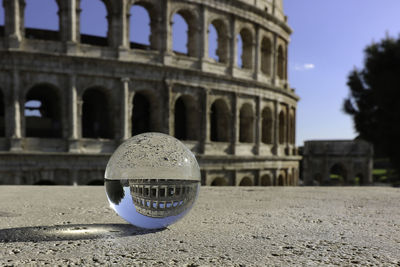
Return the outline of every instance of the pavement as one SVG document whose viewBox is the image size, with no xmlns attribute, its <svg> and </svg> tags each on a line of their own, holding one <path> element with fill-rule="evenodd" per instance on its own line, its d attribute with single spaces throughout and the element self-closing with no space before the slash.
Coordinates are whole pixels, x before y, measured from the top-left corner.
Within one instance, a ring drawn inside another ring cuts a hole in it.
<svg viewBox="0 0 400 267">
<path fill-rule="evenodd" d="M 349 266 L 400 266 L 400 189 L 385 187 L 202 187 L 197 202 L 189 214 L 177 223 L 161 230 L 146 230 L 130 226 L 110 208 L 103 187 L 23 186 L 0 186 L 0 266 L 40 265 L 81 266 L 107 265 L 126 266 L 285 266 L 297 265 L 318 266 L 330 265 Z"/>
</svg>

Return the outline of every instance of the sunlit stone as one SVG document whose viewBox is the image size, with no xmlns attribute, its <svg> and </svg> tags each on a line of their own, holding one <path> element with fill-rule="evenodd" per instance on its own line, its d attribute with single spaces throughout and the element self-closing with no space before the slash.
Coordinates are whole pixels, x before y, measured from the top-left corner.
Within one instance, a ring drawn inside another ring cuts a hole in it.
<svg viewBox="0 0 400 267">
<path fill-rule="evenodd" d="M 135 226 L 152 229 L 163 228 L 182 218 L 192 207 L 197 197 L 200 187 L 200 170 L 194 155 L 187 147 L 174 137 L 159 133 L 145 133 L 130 138 L 118 147 L 108 162 L 105 174 L 105 181 L 106 193 L 111 207 L 124 219 Z"/>
</svg>

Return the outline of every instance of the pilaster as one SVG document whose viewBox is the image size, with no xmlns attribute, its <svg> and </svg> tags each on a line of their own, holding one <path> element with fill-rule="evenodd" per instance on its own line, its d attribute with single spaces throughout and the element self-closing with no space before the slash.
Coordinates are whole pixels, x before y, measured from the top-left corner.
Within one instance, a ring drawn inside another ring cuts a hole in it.
<svg viewBox="0 0 400 267">
<path fill-rule="evenodd" d="M 69 115 L 69 147 L 68 151 L 71 152 L 78 152 L 79 150 L 79 144 L 78 140 L 79 136 L 78 129 L 78 101 L 77 97 L 76 80 L 76 76 L 74 75 L 70 75 L 69 78 L 69 88 L 68 93 L 69 95 L 68 99 L 68 103 L 69 109 L 68 107 Z"/>
<path fill-rule="evenodd" d="M 273 146 L 272 150 L 274 155 L 276 155 L 278 154 L 279 142 L 279 110 L 280 112 L 279 104 L 277 100 L 275 100 L 274 103 L 274 118 L 273 122 L 274 128 L 273 126 L 274 131 L 273 136 Z"/>
<path fill-rule="evenodd" d="M 10 107 L 10 112 L 7 113 L 9 117 L 10 127 L 9 135 L 10 133 L 10 151 L 22 151 L 21 143 L 22 139 L 21 123 L 21 119 L 20 94 L 20 87 L 19 70 L 13 70 L 12 93 L 12 103 Z"/>
<path fill-rule="evenodd" d="M 260 52 L 260 29 L 258 25 L 256 25 L 255 30 L 255 39 L 254 37 L 255 43 L 253 47 L 254 49 L 253 56 L 253 78 L 257 80 L 260 70 L 260 61 L 261 57 Z"/>
<path fill-rule="evenodd" d="M 18 49 L 20 46 L 23 38 L 24 24 L 24 16 L 25 0 L 4 0 L 3 3 L 5 14 L 5 35 L 7 39 L 7 44 L 9 49 Z"/>
<path fill-rule="evenodd" d="M 130 119 L 129 112 L 129 82 L 129 78 L 122 78 L 121 81 L 122 86 L 121 87 L 120 99 L 121 111 L 121 115 L 120 113 L 121 119 L 121 125 L 120 136 L 122 142 L 130 137 L 129 130 L 129 117 Z"/>
</svg>

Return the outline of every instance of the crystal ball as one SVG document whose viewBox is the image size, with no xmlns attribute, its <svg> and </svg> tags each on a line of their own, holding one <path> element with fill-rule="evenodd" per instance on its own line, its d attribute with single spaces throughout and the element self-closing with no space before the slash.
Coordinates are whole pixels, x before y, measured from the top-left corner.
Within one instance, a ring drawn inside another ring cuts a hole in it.
<svg viewBox="0 0 400 267">
<path fill-rule="evenodd" d="M 143 133 L 130 138 L 121 144 L 112 155 L 107 165 L 105 173 L 105 189 L 111 208 L 115 210 L 117 214 L 131 224 L 141 228 L 154 229 L 164 228 L 174 223 L 186 215 L 192 207 L 198 195 L 200 187 L 200 168 L 194 155 L 185 145 L 175 138 L 161 133 Z"/>
</svg>

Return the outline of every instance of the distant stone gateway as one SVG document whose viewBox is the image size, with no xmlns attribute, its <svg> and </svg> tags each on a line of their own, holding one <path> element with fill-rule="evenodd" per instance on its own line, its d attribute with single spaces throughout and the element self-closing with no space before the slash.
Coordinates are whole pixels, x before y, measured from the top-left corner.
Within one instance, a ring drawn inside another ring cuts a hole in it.
<svg viewBox="0 0 400 267">
<path fill-rule="evenodd" d="M 373 150 L 372 144 L 361 140 L 319 140 L 317 141 L 306 141 L 303 154 L 303 169 L 302 174 L 305 185 L 365 185 L 372 184 Z"/>
<path fill-rule="evenodd" d="M 298 97 L 290 87 L 287 80 L 287 52 L 290 33 L 283 11 L 283 0 L 234 0 L 230 1 L 214 0 L 164 0 L 98 0 L 106 7 L 108 26 L 106 38 L 81 34 L 80 27 L 81 13 L 81 0 L 58 1 L 59 31 L 25 28 L 25 0 L 3 0 L 5 23 L 0 29 L 0 184 L 37 184 L 82 185 L 102 183 L 107 162 L 111 154 L 121 142 L 134 135 L 149 131 L 166 133 L 176 137 L 195 153 L 200 166 L 203 185 L 239 185 L 243 186 L 298 185 L 300 157 L 295 146 L 295 122 Z M 139 5 L 146 9 L 150 18 L 149 46 L 130 42 L 130 7 Z M 187 24 L 187 53 L 176 52 L 173 48 L 173 16 L 180 14 Z M 217 30 L 217 60 L 209 57 L 209 30 L 210 24 Z"/>
</svg>

